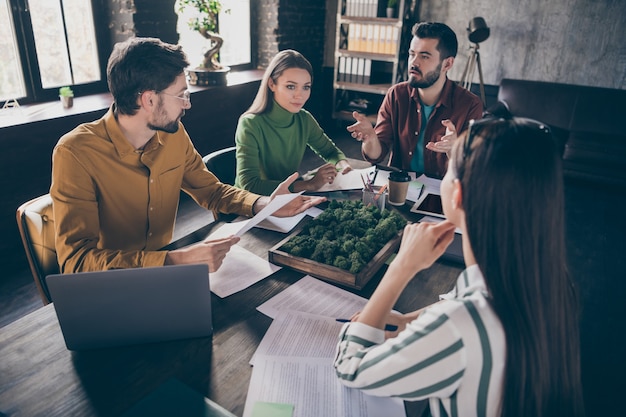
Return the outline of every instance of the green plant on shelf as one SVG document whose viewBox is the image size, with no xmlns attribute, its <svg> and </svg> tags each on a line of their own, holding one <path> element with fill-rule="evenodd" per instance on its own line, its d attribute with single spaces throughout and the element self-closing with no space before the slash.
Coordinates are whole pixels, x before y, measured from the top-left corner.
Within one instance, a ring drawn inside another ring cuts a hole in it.
<svg viewBox="0 0 626 417">
<path fill-rule="evenodd" d="M 395 8 L 397 5 L 397 0 L 388 0 L 387 4 L 387 8 Z"/>
<path fill-rule="evenodd" d="M 62 97 L 73 97 L 74 95 L 73 91 L 70 86 L 66 86 L 59 88 L 59 96 Z"/>
</svg>

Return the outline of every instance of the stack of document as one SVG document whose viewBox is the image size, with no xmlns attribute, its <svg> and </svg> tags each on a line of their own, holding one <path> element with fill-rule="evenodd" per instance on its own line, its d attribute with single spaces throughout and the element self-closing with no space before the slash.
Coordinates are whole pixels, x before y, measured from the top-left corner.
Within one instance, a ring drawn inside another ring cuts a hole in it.
<svg viewBox="0 0 626 417">
<path fill-rule="evenodd" d="M 367 300 L 361 297 L 309 276 L 305 277 L 256 309 L 274 319 L 251 360 L 253 370 L 244 411 L 244 417 L 257 417 L 262 409 L 283 410 L 283 415 L 296 417 L 343 416 L 369 417 L 380 416 L 406 416 L 403 402 L 398 399 L 374 397 L 364 394 L 361 390 L 347 388 L 341 384 L 335 374 L 333 363 L 342 324 L 336 318 L 348 317 L 363 308 Z"/>
</svg>

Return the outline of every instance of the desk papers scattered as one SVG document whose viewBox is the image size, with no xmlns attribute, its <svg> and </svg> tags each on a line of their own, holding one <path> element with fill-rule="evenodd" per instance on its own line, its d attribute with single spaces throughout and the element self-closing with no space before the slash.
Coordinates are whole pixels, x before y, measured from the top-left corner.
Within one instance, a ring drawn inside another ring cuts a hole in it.
<svg viewBox="0 0 626 417">
<path fill-rule="evenodd" d="M 348 318 L 358 311 L 362 310 L 368 300 L 357 295 L 307 275 L 283 291 L 257 307 L 258 311 L 274 319 L 280 310 L 292 310 L 330 317 L 337 318 Z"/>
<path fill-rule="evenodd" d="M 373 178 L 376 167 L 372 166 L 364 169 L 354 169 L 345 174 L 338 172 L 332 184 L 326 184 L 315 192 L 327 192 L 332 191 L 362 189 L 364 188 L 363 179 Z M 311 179 L 318 170 L 313 170 L 303 175 L 303 179 Z"/>
<path fill-rule="evenodd" d="M 254 365 L 243 416 L 250 417 L 253 406 L 259 401 L 266 402 L 294 404 L 294 417 L 345 416 L 368 417 L 387 416 L 405 416 L 404 403 L 398 399 L 374 397 L 364 394 L 361 390 L 347 388 L 338 381 L 333 364 L 333 360 L 340 330 L 342 325 L 333 318 L 286 310 L 281 310 L 270 326 L 253 357 Z"/>
<path fill-rule="evenodd" d="M 298 193 L 283 194 L 275 196 L 265 208 L 264 208 L 252 218 L 242 221 L 227 223 L 225 224 L 210 235 L 207 239 L 216 239 L 233 235 L 241 237 L 246 232 L 297 197 L 303 193 L 302 192 Z"/>
<path fill-rule="evenodd" d="M 209 274 L 210 278 L 210 288 L 213 293 L 222 298 L 243 290 L 281 269 L 281 267 L 273 264 L 238 245 L 233 245 L 224 260 L 218 271 Z"/>
<path fill-rule="evenodd" d="M 287 233 L 294 229 L 301 220 L 307 215 L 308 215 L 314 218 L 324 211 L 316 207 L 312 207 L 307 210 L 295 216 L 289 217 L 281 217 L 269 216 L 265 219 L 257 224 L 256 227 L 259 228 L 275 231 L 282 233 Z"/>
<path fill-rule="evenodd" d="M 417 178 L 417 181 L 423 183 L 425 187 L 424 192 L 431 194 L 440 195 L 440 190 L 441 180 L 429 177 L 423 174 Z"/>
<path fill-rule="evenodd" d="M 267 331 L 250 361 L 253 366 L 257 357 L 272 356 L 278 356 L 283 358 L 294 357 L 321 358 L 333 358 L 335 354 L 340 331 L 344 323 L 338 321 L 334 318 L 290 310 L 280 310 Z"/>
</svg>

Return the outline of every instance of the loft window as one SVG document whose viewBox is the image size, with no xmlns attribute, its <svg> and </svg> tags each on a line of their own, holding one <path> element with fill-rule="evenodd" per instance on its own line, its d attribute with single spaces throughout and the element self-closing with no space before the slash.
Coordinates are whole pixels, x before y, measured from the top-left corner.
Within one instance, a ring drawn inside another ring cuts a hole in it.
<svg viewBox="0 0 626 417">
<path fill-rule="evenodd" d="M 92 2 L 85 0 L 0 0 L 0 53 L 3 58 L 0 67 L 0 100 L 16 99 L 27 102 L 51 100 L 57 96 L 59 87 L 68 85 L 73 87 L 74 91 L 87 90 L 97 84 L 102 85 L 102 79 L 96 34 L 93 16 Z"/>
</svg>

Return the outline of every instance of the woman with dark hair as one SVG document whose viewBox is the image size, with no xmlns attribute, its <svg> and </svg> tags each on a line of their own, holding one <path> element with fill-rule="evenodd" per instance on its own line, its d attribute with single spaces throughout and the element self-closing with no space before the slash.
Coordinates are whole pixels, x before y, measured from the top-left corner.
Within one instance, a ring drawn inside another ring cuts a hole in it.
<svg viewBox="0 0 626 417">
<path fill-rule="evenodd" d="M 520 118 L 489 118 L 472 124 L 467 135 L 454 146 L 447 172 L 441 184 L 441 197 L 446 220 L 438 224 L 420 223 L 406 226 L 399 252 L 364 309 L 342 328 L 335 365 L 338 377 L 345 385 L 362 389 L 373 395 L 398 397 L 410 400 L 428 399 L 432 416 L 580 416 L 584 414 L 580 377 L 578 315 L 575 293 L 566 268 L 564 233 L 562 175 L 558 151 L 549 129 L 541 123 Z M 439 302 L 419 311 L 402 315 L 390 313 L 401 293 L 417 272 L 427 268 L 442 254 L 451 241 L 456 227 L 461 228 L 466 268 L 458 278 L 455 288 Z M 385 323 L 399 324 L 398 333 L 384 335 Z"/>
<path fill-rule="evenodd" d="M 324 132 L 311 114 L 303 108 L 311 93 L 313 70 L 308 60 L 298 52 L 293 50 L 283 50 L 275 56 L 265 71 L 259 90 L 251 107 L 240 117 L 235 135 L 237 162 L 236 186 L 263 195 L 269 195 L 286 175 L 290 175 L 297 171 L 305 152 L 307 145 L 328 163 L 318 169 L 315 175 L 309 180 L 300 179 L 294 182 L 290 189 L 295 192 L 317 190 L 327 183 L 332 183 L 338 173 L 346 173 L 352 169 L 343 153 Z"/>
</svg>

